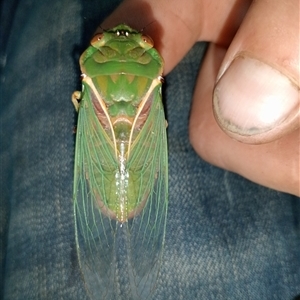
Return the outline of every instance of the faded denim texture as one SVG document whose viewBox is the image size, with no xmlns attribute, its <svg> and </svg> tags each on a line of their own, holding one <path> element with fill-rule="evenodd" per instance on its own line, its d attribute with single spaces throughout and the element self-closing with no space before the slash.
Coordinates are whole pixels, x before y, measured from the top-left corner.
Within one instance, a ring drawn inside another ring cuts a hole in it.
<svg viewBox="0 0 300 300">
<path fill-rule="evenodd" d="M 0 151 L 1 163 L 0 181 L 1 287 L 0 297 L 7 300 L 64 299 L 87 299 L 76 255 L 72 193 L 74 146 L 74 128 L 76 116 L 70 97 L 72 92 L 80 87 L 78 59 L 81 52 L 86 48 L 94 30 L 117 5 L 117 1 L 54 0 L 48 2 L 33 0 L 12 1 L 4 0 L 2 4 L 1 33 Z M 188 118 L 194 84 L 205 48 L 205 44 L 197 44 L 177 67 L 166 78 L 164 97 L 166 104 L 168 122 L 169 160 L 169 206 L 164 261 L 153 300 L 236 299 L 297 299 L 300 295 L 300 203 L 298 198 L 259 186 L 236 175 L 211 166 L 200 159 L 191 148 L 188 137 Z"/>
</svg>

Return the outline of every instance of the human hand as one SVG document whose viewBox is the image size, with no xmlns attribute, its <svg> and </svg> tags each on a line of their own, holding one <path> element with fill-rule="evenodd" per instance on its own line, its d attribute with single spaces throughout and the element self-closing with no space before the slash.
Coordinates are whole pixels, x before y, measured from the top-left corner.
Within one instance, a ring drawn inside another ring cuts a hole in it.
<svg viewBox="0 0 300 300">
<path fill-rule="evenodd" d="M 190 123 L 190 140 L 197 153 L 204 159 L 212 164 L 239 174 L 255 182 L 268 187 L 300 196 L 299 163 L 299 37 L 298 33 L 299 19 L 299 7 L 297 1 L 282 1 L 275 4 L 266 0 L 255 1 L 250 7 L 251 1 L 239 0 L 216 1 L 194 0 L 185 1 L 175 0 L 125 0 L 102 24 L 102 28 L 109 28 L 124 22 L 135 28 L 142 28 L 154 21 L 152 25 L 145 28 L 145 32 L 153 38 L 156 47 L 165 60 L 165 75 L 171 70 L 197 41 L 207 41 L 211 42 L 201 69 L 194 92 Z"/>
</svg>

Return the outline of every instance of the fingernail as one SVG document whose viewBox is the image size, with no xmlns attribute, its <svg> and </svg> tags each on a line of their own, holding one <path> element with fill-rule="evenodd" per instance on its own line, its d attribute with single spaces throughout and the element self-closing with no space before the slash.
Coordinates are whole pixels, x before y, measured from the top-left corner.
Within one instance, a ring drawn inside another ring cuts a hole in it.
<svg viewBox="0 0 300 300">
<path fill-rule="evenodd" d="M 265 140 L 271 140 L 283 132 L 285 123 L 292 123 L 289 121 L 297 119 L 295 117 L 299 112 L 299 88 L 287 77 L 277 70 L 266 64 L 256 59 L 243 56 L 239 56 L 233 60 L 230 66 L 220 79 L 215 88 L 213 101 L 214 107 L 214 112 L 217 120 L 222 129 L 236 138 L 242 140 L 244 137 L 249 138 L 256 136 Z"/>
</svg>

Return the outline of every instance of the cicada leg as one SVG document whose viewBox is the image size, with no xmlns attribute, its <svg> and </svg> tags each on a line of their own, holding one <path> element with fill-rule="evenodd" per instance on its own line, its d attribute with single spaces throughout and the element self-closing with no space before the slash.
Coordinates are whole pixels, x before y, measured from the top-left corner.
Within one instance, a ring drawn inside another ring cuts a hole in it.
<svg viewBox="0 0 300 300">
<path fill-rule="evenodd" d="M 72 101 L 75 108 L 78 113 L 79 107 L 79 103 L 82 98 L 82 92 L 78 91 L 74 91 L 76 92 L 73 92 L 72 97 Z"/>
</svg>

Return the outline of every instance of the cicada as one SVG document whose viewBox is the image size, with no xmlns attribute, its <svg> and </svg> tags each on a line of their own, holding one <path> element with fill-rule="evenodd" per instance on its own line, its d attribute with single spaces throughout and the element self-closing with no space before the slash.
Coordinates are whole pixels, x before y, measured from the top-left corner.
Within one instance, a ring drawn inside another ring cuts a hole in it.
<svg viewBox="0 0 300 300">
<path fill-rule="evenodd" d="M 92 38 L 90 45 L 80 57 L 80 66 L 82 74 L 82 91 L 73 92 L 72 100 L 78 113 L 78 121 L 76 133 L 76 143 L 74 177 L 74 207 L 77 250 L 79 258 L 80 267 L 88 293 L 92 299 L 139 299 L 148 299 L 155 287 L 161 264 L 165 233 L 168 198 L 168 177 L 166 123 L 161 95 L 163 60 L 154 47 L 152 38 L 123 24 L 108 30 L 104 30 Z"/>
</svg>

